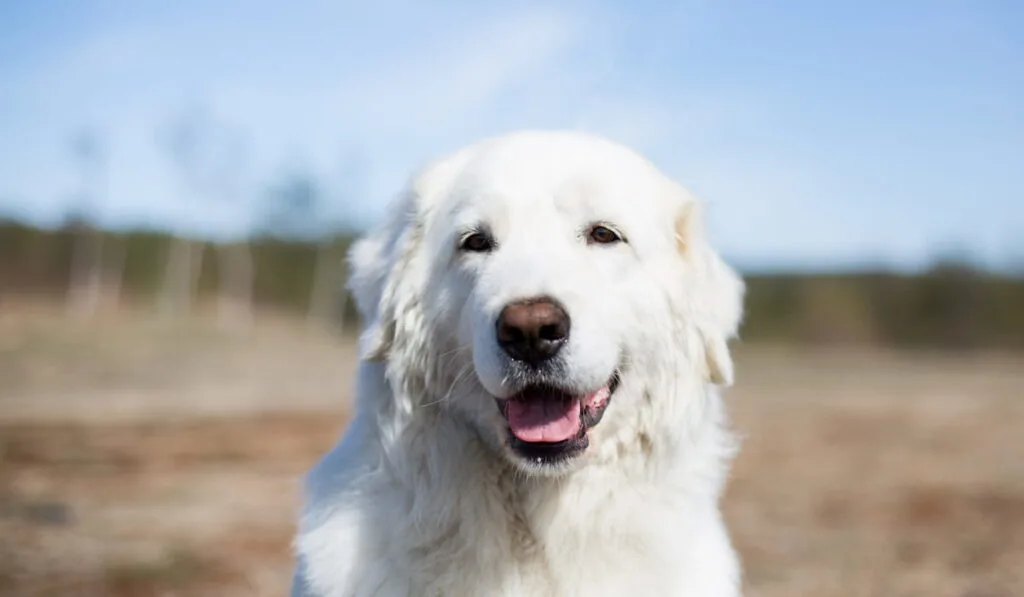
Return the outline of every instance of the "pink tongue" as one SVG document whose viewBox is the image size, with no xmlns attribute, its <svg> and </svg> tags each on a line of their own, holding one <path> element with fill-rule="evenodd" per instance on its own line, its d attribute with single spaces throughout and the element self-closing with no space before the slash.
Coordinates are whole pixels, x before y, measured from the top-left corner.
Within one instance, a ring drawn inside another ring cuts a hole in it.
<svg viewBox="0 0 1024 597">
<path fill-rule="evenodd" d="M 554 443 L 570 439 L 578 433 L 581 425 L 580 418 L 580 405 L 577 398 L 565 399 L 510 400 L 507 406 L 507 417 L 511 431 L 520 441 Z"/>
</svg>

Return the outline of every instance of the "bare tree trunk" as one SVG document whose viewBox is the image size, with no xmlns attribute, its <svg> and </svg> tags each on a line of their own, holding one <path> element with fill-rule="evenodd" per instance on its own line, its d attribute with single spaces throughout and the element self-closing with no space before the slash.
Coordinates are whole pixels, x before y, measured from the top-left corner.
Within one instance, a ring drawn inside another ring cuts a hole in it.
<svg viewBox="0 0 1024 597">
<path fill-rule="evenodd" d="M 188 287 L 188 296 L 186 304 L 189 306 L 187 313 L 191 313 L 191 309 L 198 301 L 200 293 L 200 282 L 203 262 L 206 250 L 206 243 L 201 241 L 197 242 L 194 241 L 190 243 L 190 279 Z"/>
<path fill-rule="evenodd" d="M 166 264 L 159 301 L 159 311 L 161 319 L 168 320 L 178 317 L 190 311 L 195 277 L 195 252 L 192 241 L 184 238 L 176 237 L 172 239 Z"/>
<path fill-rule="evenodd" d="M 67 301 L 68 314 L 77 319 L 87 319 L 95 315 L 101 298 L 103 258 L 103 233 L 85 218 L 81 225 L 77 227 L 74 244 Z M 80 199 L 83 203 L 83 215 L 88 215 L 103 192 L 104 180 L 103 162 L 94 132 L 85 131 L 72 140 L 72 148 L 81 168 Z"/>
<path fill-rule="evenodd" d="M 247 241 L 220 246 L 217 250 L 219 259 L 218 323 L 221 329 L 246 332 L 250 330 L 253 322 L 252 301 L 252 291 L 254 276 L 254 267 L 250 247 Z"/>
<path fill-rule="evenodd" d="M 122 238 L 106 244 L 108 255 L 103 264 L 103 285 L 104 293 L 107 294 L 110 307 L 115 310 L 119 309 L 122 289 L 127 247 L 127 241 Z"/>
<path fill-rule="evenodd" d="M 100 300 L 102 284 L 102 257 L 103 239 L 100 231 L 90 225 L 78 231 L 75 238 L 66 306 L 70 316 L 76 319 L 88 319 L 95 315 Z"/>
<path fill-rule="evenodd" d="M 331 309 L 336 290 L 335 277 L 337 268 L 333 258 L 333 240 L 320 243 L 317 252 L 313 283 L 311 291 L 309 307 L 307 314 L 307 326 L 311 329 L 324 325 L 331 317 Z"/>
</svg>

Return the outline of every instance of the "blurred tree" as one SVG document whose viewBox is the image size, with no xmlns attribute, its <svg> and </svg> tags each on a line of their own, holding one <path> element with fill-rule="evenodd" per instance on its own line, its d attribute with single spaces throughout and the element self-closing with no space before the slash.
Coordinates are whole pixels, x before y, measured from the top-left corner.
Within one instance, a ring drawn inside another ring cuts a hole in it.
<svg viewBox="0 0 1024 597">
<path fill-rule="evenodd" d="M 202 246 L 196 247 L 190 238 L 176 233 L 169 249 L 159 301 L 160 316 L 166 319 L 189 312 L 195 296 L 197 277 L 202 265 Z M 198 174 L 198 153 L 205 123 L 205 114 L 197 108 L 190 108 L 177 116 L 165 131 L 161 140 L 179 179 L 179 189 L 185 196 L 195 196 Z"/>
<path fill-rule="evenodd" d="M 858 281 L 836 276 L 819 275 L 811 281 L 805 281 L 799 285 L 798 306 L 800 317 L 798 324 L 789 332 L 802 341 L 813 344 L 870 344 L 876 341 L 878 336 L 872 312 Z"/>
<path fill-rule="evenodd" d="M 94 315 L 101 299 L 103 262 L 103 235 L 92 220 L 101 192 L 104 167 L 96 133 L 86 129 L 76 134 L 71 141 L 71 150 L 79 171 L 79 179 L 77 191 L 78 207 L 72 218 L 71 232 L 74 236 L 74 244 L 66 302 L 69 315 L 76 318 L 88 318 Z"/>
<path fill-rule="evenodd" d="M 244 237 L 217 245 L 218 261 L 218 321 L 223 328 L 246 331 L 251 327 L 253 320 L 253 306 L 254 261 L 248 239 L 250 231 L 246 229 Z M 208 185 L 212 200 L 235 205 L 243 203 L 248 195 L 242 183 L 245 161 L 245 140 L 241 132 L 222 125 L 214 133 Z M 243 213 L 249 213 L 252 208 L 246 210 L 243 205 Z"/>
<path fill-rule="evenodd" d="M 318 182 L 311 173 L 301 170 L 294 170 L 285 174 L 282 180 L 272 185 L 268 193 L 268 203 L 262 226 L 263 234 L 280 239 L 300 239 L 307 240 L 321 236 L 324 228 L 318 218 L 321 209 L 322 193 Z"/>
<path fill-rule="evenodd" d="M 343 284 L 347 275 L 347 264 L 344 257 L 353 234 L 341 215 L 334 218 L 327 216 L 323 217 L 327 230 L 320 243 L 317 255 L 317 267 L 311 292 L 311 303 L 307 319 L 308 325 L 314 327 L 322 325 L 324 321 L 332 322 L 336 325 L 338 333 L 344 333 L 348 306 L 349 293 Z M 362 161 L 359 154 L 352 152 L 342 161 L 338 189 L 331 202 L 344 213 L 348 210 L 357 194 L 361 183 Z"/>
<path fill-rule="evenodd" d="M 339 220 L 331 215 L 331 204 L 343 204 L 345 192 L 332 198 L 312 173 L 299 169 L 287 173 L 281 181 L 271 187 L 267 214 L 264 223 L 264 231 L 272 237 L 314 241 L 317 247 L 307 314 L 307 322 L 310 327 L 319 327 L 332 318 L 336 304 L 334 300 L 340 288 L 340 279 L 343 275 L 344 260 L 339 254 L 342 249 L 339 242 L 343 226 Z"/>
<path fill-rule="evenodd" d="M 246 148 L 245 137 L 239 130 L 215 121 L 201 108 L 193 107 L 181 113 L 166 132 L 165 145 L 178 173 L 183 193 L 195 200 L 215 202 L 228 205 L 244 203 L 248 196 L 243 184 Z M 218 321 L 222 327 L 248 331 L 253 319 L 254 260 L 248 238 L 250 230 L 245 229 L 241 238 L 214 245 L 217 257 Z M 188 312 L 197 294 L 205 247 L 184 236 L 176 235 L 170 248 L 161 297 L 161 312 L 166 316 Z M 241 213 L 249 213 L 252 209 L 243 209 Z"/>
<path fill-rule="evenodd" d="M 1024 248 L 1014 248 L 1007 252 L 1009 256 L 1007 269 L 1010 276 L 1021 279 L 1024 279 Z"/>
<path fill-rule="evenodd" d="M 983 331 L 983 319 L 986 306 L 991 304 L 986 287 L 981 281 L 983 275 L 963 259 L 952 257 L 938 262 L 924 277 L 920 285 L 917 306 L 924 333 L 928 334 L 927 343 L 953 349 L 972 349 L 980 345 L 980 335 Z"/>
</svg>

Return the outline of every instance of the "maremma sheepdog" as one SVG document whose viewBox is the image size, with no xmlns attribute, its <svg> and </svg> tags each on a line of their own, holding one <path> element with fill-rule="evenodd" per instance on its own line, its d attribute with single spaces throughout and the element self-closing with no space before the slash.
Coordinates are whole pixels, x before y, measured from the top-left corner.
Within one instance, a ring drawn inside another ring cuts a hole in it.
<svg viewBox="0 0 1024 597">
<path fill-rule="evenodd" d="M 485 139 L 426 165 L 413 178 L 384 223 L 352 247 L 350 285 L 363 320 L 354 417 L 340 441 L 307 476 L 296 545 L 293 597 L 518 596 L 724 597 L 740 594 L 740 567 L 720 512 L 719 501 L 734 448 L 719 392 L 732 381 L 733 368 L 728 345 L 741 320 L 744 285 L 707 242 L 698 201 L 639 154 L 608 140 L 579 132 L 522 131 Z"/>
</svg>

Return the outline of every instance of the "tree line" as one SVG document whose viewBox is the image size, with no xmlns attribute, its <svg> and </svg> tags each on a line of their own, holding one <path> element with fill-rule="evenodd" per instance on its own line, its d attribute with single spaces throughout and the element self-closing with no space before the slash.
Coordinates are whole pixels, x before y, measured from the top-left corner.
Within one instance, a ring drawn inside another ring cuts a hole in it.
<svg viewBox="0 0 1024 597">
<path fill-rule="evenodd" d="M 304 238 L 261 234 L 242 244 L 185 240 L 160 231 L 104 232 L 76 221 L 52 231 L 12 221 L 1 221 L 0 226 L 0 295 L 66 297 L 72 316 L 88 314 L 75 306 L 82 276 L 75 271 L 83 239 L 99 239 L 95 260 L 93 309 L 98 302 L 130 301 L 134 306 L 149 306 L 156 317 L 174 318 L 186 315 L 197 301 L 215 300 L 220 318 L 226 326 L 244 327 L 259 308 L 274 308 L 302 314 L 313 325 L 333 325 L 352 331 L 358 318 L 351 300 L 340 290 L 346 276 L 344 256 L 354 237 L 347 233 Z M 844 274 L 747 274 L 746 318 L 741 333 L 745 342 L 864 344 L 911 348 L 980 349 L 1024 349 L 1024 280 L 988 273 L 951 261 L 914 276 L 875 271 Z M 241 250 L 246 255 L 243 276 L 231 258 Z M 173 257 L 182 245 L 190 247 L 185 259 Z M 189 278 L 184 285 L 174 282 L 182 277 Z M 289 196 L 303 196 L 293 190 Z"/>
</svg>

